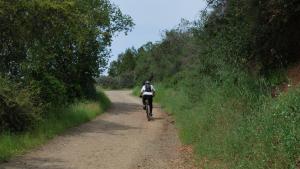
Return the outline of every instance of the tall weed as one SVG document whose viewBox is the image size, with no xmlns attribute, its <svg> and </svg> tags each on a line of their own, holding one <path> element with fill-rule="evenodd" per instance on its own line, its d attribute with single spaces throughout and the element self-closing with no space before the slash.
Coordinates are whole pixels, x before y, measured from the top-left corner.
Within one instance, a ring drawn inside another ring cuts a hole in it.
<svg viewBox="0 0 300 169">
<path fill-rule="evenodd" d="M 200 165 L 205 168 L 250 168 L 295 168 L 298 159 L 300 155 L 300 125 L 300 116 L 299 109 L 300 89 L 295 89 L 285 94 L 280 95 L 277 99 L 273 99 L 257 90 L 253 90 L 253 86 L 249 85 L 245 82 L 239 86 L 231 85 L 226 85 L 220 86 L 211 84 L 210 87 L 202 91 L 200 100 L 191 100 L 185 91 L 185 86 L 178 86 L 174 88 L 167 87 L 163 84 L 159 84 L 156 100 L 169 112 L 174 115 L 180 132 L 180 137 L 184 143 L 193 145 Z"/>
</svg>

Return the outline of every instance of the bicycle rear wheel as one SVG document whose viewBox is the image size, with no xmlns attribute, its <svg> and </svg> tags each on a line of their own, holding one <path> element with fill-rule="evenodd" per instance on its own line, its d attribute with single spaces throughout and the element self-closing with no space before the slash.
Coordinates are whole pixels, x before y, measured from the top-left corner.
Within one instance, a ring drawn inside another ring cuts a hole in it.
<svg viewBox="0 0 300 169">
<path fill-rule="evenodd" d="M 151 109 L 149 104 L 147 100 L 146 102 L 146 112 L 147 120 L 150 121 L 151 119 L 150 112 L 151 114 Z"/>
<path fill-rule="evenodd" d="M 150 106 L 148 104 L 146 107 L 146 112 L 148 121 L 152 120 L 151 119 L 150 112 Z"/>
</svg>

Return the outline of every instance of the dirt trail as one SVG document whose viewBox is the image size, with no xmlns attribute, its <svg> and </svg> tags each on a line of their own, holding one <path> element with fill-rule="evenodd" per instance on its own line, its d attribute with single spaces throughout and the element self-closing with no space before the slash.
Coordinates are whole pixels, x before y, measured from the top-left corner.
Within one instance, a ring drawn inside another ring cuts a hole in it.
<svg viewBox="0 0 300 169">
<path fill-rule="evenodd" d="M 154 112 L 155 120 L 147 123 L 145 115 L 141 107 L 140 100 L 130 95 L 130 91 L 108 91 L 106 93 L 113 103 L 111 109 L 105 114 L 88 123 L 72 129 L 68 131 L 64 134 L 54 139 L 47 144 L 31 152 L 16 158 L 5 164 L 0 165 L 0 169 L 168 169 L 185 168 L 189 169 L 193 168 L 187 154 L 180 152 L 181 146 L 171 119 L 167 114 L 162 112 L 158 106 L 154 107 Z"/>
</svg>

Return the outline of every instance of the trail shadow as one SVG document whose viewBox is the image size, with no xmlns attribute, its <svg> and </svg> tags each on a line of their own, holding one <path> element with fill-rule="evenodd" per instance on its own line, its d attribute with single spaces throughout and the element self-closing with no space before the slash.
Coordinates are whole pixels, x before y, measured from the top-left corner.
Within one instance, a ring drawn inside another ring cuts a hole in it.
<svg viewBox="0 0 300 169">
<path fill-rule="evenodd" d="M 115 102 L 113 102 L 111 107 L 110 108 L 107 112 L 107 113 L 116 115 L 121 114 L 128 114 L 134 112 L 136 112 L 142 110 L 142 104 L 132 103 Z"/>
<path fill-rule="evenodd" d="M 10 163 L 0 164 L 0 169 L 66 169 L 66 167 L 64 165 L 65 162 L 64 161 L 57 158 L 53 158 L 35 157 L 30 157 L 32 158 L 27 158 L 26 161 L 22 160 L 22 161 L 17 160 L 9 162 Z"/>
<path fill-rule="evenodd" d="M 114 135 L 121 135 L 119 131 L 133 130 L 137 130 L 142 128 L 121 124 L 113 122 L 107 121 L 101 119 L 97 119 L 95 120 L 85 124 L 71 129 L 66 133 L 65 132 L 64 136 L 77 136 L 95 133 L 100 133 Z"/>
<path fill-rule="evenodd" d="M 134 112 L 144 111 L 143 108 L 143 104 L 141 103 L 131 103 L 117 102 L 113 102 L 111 107 L 110 108 L 107 112 L 107 113 L 114 114 L 128 114 Z M 153 109 L 160 109 L 162 108 L 158 105 L 154 104 L 153 107 Z"/>
</svg>

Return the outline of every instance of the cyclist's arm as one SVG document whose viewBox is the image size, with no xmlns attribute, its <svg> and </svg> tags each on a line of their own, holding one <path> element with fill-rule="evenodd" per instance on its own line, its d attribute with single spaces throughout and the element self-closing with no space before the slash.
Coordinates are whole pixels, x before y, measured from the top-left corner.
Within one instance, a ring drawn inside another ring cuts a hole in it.
<svg viewBox="0 0 300 169">
<path fill-rule="evenodd" d="M 140 92 L 140 96 L 142 96 L 145 90 L 145 86 L 143 86 Z"/>
</svg>

